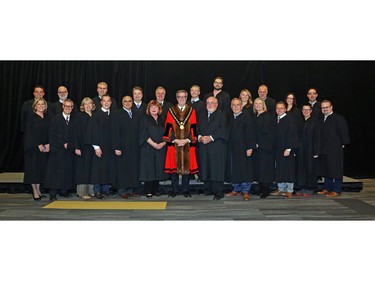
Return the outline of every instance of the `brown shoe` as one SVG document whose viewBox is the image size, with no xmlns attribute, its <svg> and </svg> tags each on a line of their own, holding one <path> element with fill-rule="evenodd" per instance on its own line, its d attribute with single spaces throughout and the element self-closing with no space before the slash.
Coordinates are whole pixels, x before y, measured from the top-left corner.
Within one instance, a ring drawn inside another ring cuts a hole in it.
<svg viewBox="0 0 375 281">
<path fill-rule="evenodd" d="M 250 199 L 249 193 L 244 193 L 243 199 L 246 201 L 249 201 Z"/>
<path fill-rule="evenodd" d="M 286 193 L 279 190 L 276 190 L 272 192 L 271 191 L 270 195 L 275 196 L 282 196 L 286 194 Z"/>
<path fill-rule="evenodd" d="M 327 195 L 329 192 L 330 194 L 330 192 L 324 189 L 324 190 L 317 192 L 317 194 L 322 195 Z"/>
<path fill-rule="evenodd" d="M 325 195 L 328 197 L 336 197 L 341 195 L 341 194 L 334 192 L 329 192 L 329 193 Z"/>
<path fill-rule="evenodd" d="M 285 196 L 284 197 L 285 199 L 289 199 L 293 197 L 291 196 L 293 196 L 291 192 L 286 192 Z"/>
<path fill-rule="evenodd" d="M 120 196 L 120 197 L 124 199 L 128 199 L 132 196 L 131 195 L 127 193 L 128 194 L 124 194 Z"/>
<path fill-rule="evenodd" d="M 241 193 L 239 192 L 235 192 L 233 191 L 225 195 L 228 197 L 241 196 Z"/>
</svg>

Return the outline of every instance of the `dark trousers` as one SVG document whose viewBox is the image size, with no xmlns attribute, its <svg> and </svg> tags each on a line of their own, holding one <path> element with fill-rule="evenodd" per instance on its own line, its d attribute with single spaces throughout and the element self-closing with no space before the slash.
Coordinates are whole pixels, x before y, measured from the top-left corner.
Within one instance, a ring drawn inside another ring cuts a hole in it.
<svg viewBox="0 0 375 281">
<path fill-rule="evenodd" d="M 223 193 L 224 186 L 224 182 L 216 181 L 204 181 L 204 190 L 206 194 L 211 194 L 215 196 L 222 197 L 224 197 L 224 191 Z"/>
<path fill-rule="evenodd" d="M 55 197 L 56 199 L 57 194 L 62 195 L 68 194 L 68 190 L 62 189 L 49 189 L 49 194 L 51 197 Z"/>
<path fill-rule="evenodd" d="M 156 195 L 159 194 L 159 181 L 146 181 L 144 186 L 145 190 L 145 193 L 148 194 Z"/>
<path fill-rule="evenodd" d="M 264 196 L 268 196 L 270 193 L 270 189 L 271 183 L 259 183 L 260 194 Z"/>
<path fill-rule="evenodd" d="M 337 193 L 341 193 L 342 192 L 342 188 L 343 182 L 341 179 L 327 178 L 325 176 L 324 181 L 324 187 L 327 191 L 332 192 L 332 191 Z"/>
<path fill-rule="evenodd" d="M 175 173 L 171 174 L 171 184 L 172 182 L 171 188 L 171 192 L 179 193 L 181 191 L 178 184 L 179 184 L 179 174 Z M 182 175 L 182 193 L 189 192 L 189 174 L 185 175 Z"/>
</svg>

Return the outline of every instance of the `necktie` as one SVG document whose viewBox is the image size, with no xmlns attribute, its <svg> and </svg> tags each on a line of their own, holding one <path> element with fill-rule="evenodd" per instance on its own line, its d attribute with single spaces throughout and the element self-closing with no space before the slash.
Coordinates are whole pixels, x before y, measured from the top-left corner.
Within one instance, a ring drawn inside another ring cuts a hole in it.
<svg viewBox="0 0 375 281">
<path fill-rule="evenodd" d="M 132 118 L 132 112 L 130 111 L 128 111 L 129 117 Z"/>
<path fill-rule="evenodd" d="M 67 116 L 66 119 L 66 124 L 69 125 L 69 116 Z"/>
<path fill-rule="evenodd" d="M 208 113 L 208 122 L 210 119 L 211 113 Z"/>
<path fill-rule="evenodd" d="M 140 106 L 140 105 L 141 104 L 137 104 L 136 106 L 138 110 Z"/>
<path fill-rule="evenodd" d="M 324 116 L 324 123 L 326 121 L 327 117 L 328 116 Z"/>
<path fill-rule="evenodd" d="M 107 114 L 109 117 L 110 112 L 108 109 Z"/>
<path fill-rule="evenodd" d="M 180 110 L 183 111 L 183 107 L 180 107 Z"/>
<path fill-rule="evenodd" d="M 280 116 L 278 116 L 277 118 L 277 122 L 278 124 L 280 120 Z"/>
</svg>

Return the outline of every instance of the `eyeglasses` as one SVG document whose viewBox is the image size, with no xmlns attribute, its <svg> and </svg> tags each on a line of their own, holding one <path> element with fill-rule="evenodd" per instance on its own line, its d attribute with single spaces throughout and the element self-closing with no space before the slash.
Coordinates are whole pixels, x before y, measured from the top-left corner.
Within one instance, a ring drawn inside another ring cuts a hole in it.
<svg viewBox="0 0 375 281">
<path fill-rule="evenodd" d="M 321 107 L 321 109 L 328 109 L 332 106 L 327 106 L 329 107 Z"/>
<path fill-rule="evenodd" d="M 124 100 L 124 102 L 132 102 L 132 100 Z"/>
<path fill-rule="evenodd" d="M 64 107 L 69 108 L 73 108 L 73 105 L 63 105 Z"/>
<path fill-rule="evenodd" d="M 187 96 L 177 96 L 177 98 L 187 98 Z"/>
<path fill-rule="evenodd" d="M 318 94 L 315 92 L 309 92 L 308 94 L 310 95 L 311 94 Z"/>
<path fill-rule="evenodd" d="M 58 94 L 64 94 L 68 92 L 66 91 L 60 91 L 62 92 L 58 92 Z"/>
</svg>

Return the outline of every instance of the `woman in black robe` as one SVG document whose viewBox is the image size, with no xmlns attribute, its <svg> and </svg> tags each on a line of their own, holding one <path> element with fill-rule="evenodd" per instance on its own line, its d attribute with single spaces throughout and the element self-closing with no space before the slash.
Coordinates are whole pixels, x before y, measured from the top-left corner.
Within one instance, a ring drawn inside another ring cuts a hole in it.
<svg viewBox="0 0 375 281">
<path fill-rule="evenodd" d="M 286 105 L 286 113 L 292 116 L 295 120 L 297 122 L 301 121 L 303 118 L 301 111 L 297 106 L 297 104 L 296 97 L 294 93 L 288 93 L 285 98 L 284 101 L 284 102 Z"/>
<path fill-rule="evenodd" d="M 255 123 L 256 141 L 256 148 L 254 152 L 254 179 L 259 183 L 260 191 L 260 198 L 264 198 L 268 197 L 272 183 L 274 180 L 274 168 L 273 145 L 274 138 L 275 124 L 273 114 L 267 112 L 267 108 L 265 102 L 261 98 L 257 98 L 254 102 L 254 112 L 256 116 L 254 119 Z"/>
<path fill-rule="evenodd" d="M 92 146 L 85 143 L 87 132 L 88 125 L 93 113 L 95 109 L 95 105 L 92 99 L 88 97 L 86 97 L 81 101 L 80 112 L 76 113 L 73 134 L 73 138 L 72 142 L 71 147 L 75 152 L 75 159 L 74 157 L 75 165 L 75 184 L 77 184 L 77 195 L 82 197 L 84 199 L 89 199 L 92 197 L 90 195 L 93 191 L 93 186 L 90 182 L 91 169 L 94 150 Z"/>
<path fill-rule="evenodd" d="M 297 152 L 297 184 L 300 189 L 296 194 L 300 196 L 310 197 L 317 188 L 318 178 L 317 172 L 318 162 L 318 158 L 320 147 L 320 126 L 319 121 L 312 116 L 312 106 L 308 103 L 302 106 L 302 113 L 304 117 L 298 124 L 297 129 L 298 127 L 299 142 L 300 146 Z"/>
<path fill-rule="evenodd" d="M 24 141 L 24 159 L 25 163 L 24 184 L 31 184 L 32 188 L 32 193 L 34 200 L 41 200 L 43 196 L 40 190 L 40 184 L 44 182 L 48 159 L 49 145 L 49 125 L 50 121 L 46 114 L 47 108 L 47 103 L 44 98 L 38 98 L 33 102 L 32 107 L 34 113 L 27 120 L 25 128 Z"/>
<path fill-rule="evenodd" d="M 140 128 L 140 173 L 139 180 L 144 181 L 145 187 L 145 192 L 147 197 L 150 198 L 153 196 L 160 196 L 159 189 L 159 181 L 168 179 L 168 176 L 164 171 L 166 155 L 166 142 L 162 140 L 164 133 L 164 121 L 162 118 L 162 106 L 155 100 L 153 100 L 148 103 L 145 116 L 141 119 Z"/>
</svg>

